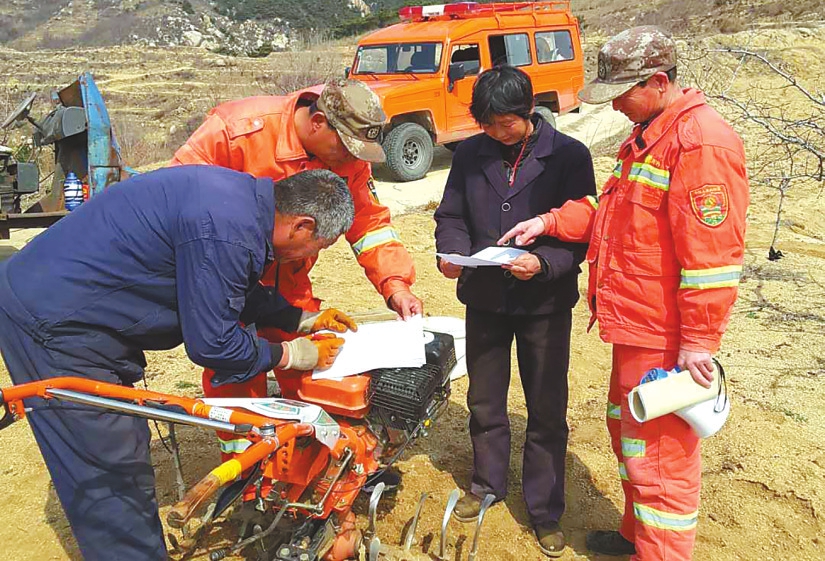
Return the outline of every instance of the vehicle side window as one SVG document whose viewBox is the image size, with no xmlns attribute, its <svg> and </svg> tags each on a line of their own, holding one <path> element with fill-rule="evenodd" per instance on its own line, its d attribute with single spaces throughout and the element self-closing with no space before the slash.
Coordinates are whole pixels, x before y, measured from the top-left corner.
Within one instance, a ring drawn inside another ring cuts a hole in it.
<svg viewBox="0 0 825 561">
<path fill-rule="evenodd" d="M 450 63 L 463 62 L 466 75 L 474 75 L 479 73 L 480 69 L 480 63 L 479 48 L 478 44 L 467 44 L 463 45 L 457 45 L 453 47 L 450 59 Z"/>
<path fill-rule="evenodd" d="M 504 64 L 508 64 L 514 66 L 523 66 L 530 65 L 532 61 L 529 42 L 529 36 L 525 33 L 491 36 L 488 39 L 492 62 L 493 66 Z"/>
<path fill-rule="evenodd" d="M 536 32 L 535 39 L 537 59 L 540 64 L 559 61 L 574 60 L 574 53 L 572 39 L 571 35 L 569 31 L 553 31 L 551 32 Z"/>
</svg>

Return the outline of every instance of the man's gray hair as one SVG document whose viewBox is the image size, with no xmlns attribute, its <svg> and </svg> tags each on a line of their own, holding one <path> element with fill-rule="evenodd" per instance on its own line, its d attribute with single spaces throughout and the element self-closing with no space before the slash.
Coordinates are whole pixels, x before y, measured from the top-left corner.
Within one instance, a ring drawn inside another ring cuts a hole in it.
<svg viewBox="0 0 825 561">
<path fill-rule="evenodd" d="M 315 237 L 326 240 L 335 240 L 351 227 L 354 217 L 354 204 L 347 184 L 344 179 L 329 170 L 317 169 L 302 172 L 274 183 L 275 201 L 276 210 L 281 214 L 289 216 L 311 216 L 316 222 Z"/>
</svg>

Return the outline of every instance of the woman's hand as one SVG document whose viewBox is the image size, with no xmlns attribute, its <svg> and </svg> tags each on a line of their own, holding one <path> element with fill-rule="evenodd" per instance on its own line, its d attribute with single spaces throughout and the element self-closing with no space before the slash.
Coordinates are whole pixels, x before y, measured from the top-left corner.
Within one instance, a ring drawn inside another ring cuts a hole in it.
<svg viewBox="0 0 825 561">
<path fill-rule="evenodd" d="M 503 265 L 502 268 L 509 270 L 515 278 L 524 281 L 528 280 L 542 271 L 541 263 L 538 257 L 531 253 L 527 253 L 520 256 L 507 265 Z"/>
<path fill-rule="evenodd" d="M 444 259 L 439 259 L 438 264 L 438 268 L 446 278 L 451 279 L 455 279 L 459 278 L 462 272 L 463 267 L 449 262 Z"/>
</svg>

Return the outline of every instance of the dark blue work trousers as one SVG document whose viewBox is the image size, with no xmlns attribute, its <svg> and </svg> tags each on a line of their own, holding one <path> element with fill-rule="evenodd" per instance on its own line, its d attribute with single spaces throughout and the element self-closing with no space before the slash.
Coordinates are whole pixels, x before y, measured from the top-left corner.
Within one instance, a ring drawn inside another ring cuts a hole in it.
<svg viewBox="0 0 825 561">
<path fill-rule="evenodd" d="M 509 315 L 487 312 L 468 307 L 466 313 L 466 335 L 469 384 L 468 405 L 471 414 L 469 427 L 474 451 L 474 467 L 471 492 L 481 498 L 490 492 L 499 500 L 505 499 L 510 462 L 511 434 L 508 413 L 508 393 L 510 381 L 512 342 L 516 339 L 518 368 L 526 400 L 527 424 L 524 449 L 522 482 L 524 498 L 533 527 L 559 521 L 565 507 L 565 457 L 569 432 L 566 419 L 568 396 L 568 373 L 572 314 L 569 309 L 554 314 L 528 315 Z"/>
<path fill-rule="evenodd" d="M 52 400 L 28 399 L 24 404 L 33 409 L 27 417 L 53 481 L 56 491 L 83 555 L 87 561 L 125 561 L 166 560 L 167 556 L 155 493 L 155 479 L 149 452 L 150 434 L 147 420 L 105 412 L 99 409 Z M 26 319 L 0 309 L 0 351 L 14 383 L 19 384 L 61 376 L 80 376 L 117 384 L 121 382 L 114 373 L 101 370 L 81 372 L 68 370 L 60 352 L 51 348 L 48 340 L 43 341 L 22 326 Z M 7 309 L 14 304 L 7 300 L 1 304 Z"/>
</svg>

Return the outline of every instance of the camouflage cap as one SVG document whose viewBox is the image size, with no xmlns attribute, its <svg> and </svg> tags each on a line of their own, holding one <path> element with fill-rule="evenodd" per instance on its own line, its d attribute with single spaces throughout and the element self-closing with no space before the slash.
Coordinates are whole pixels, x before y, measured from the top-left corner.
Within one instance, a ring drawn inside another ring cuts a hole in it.
<svg viewBox="0 0 825 561">
<path fill-rule="evenodd" d="M 381 163 L 387 159 L 379 141 L 380 134 L 387 117 L 382 109 L 379 97 L 364 83 L 356 80 L 336 80 L 326 84 L 316 103 L 319 110 L 323 112 L 329 123 L 337 132 L 342 142 L 351 154 L 357 158 L 368 162 Z"/>
<path fill-rule="evenodd" d="M 658 72 L 667 71 L 676 66 L 676 46 L 672 39 L 655 26 L 639 26 L 624 31 L 611 38 L 603 45 L 598 54 L 598 77 L 586 85 L 579 94 L 579 98 L 586 103 L 595 104 L 605 103 L 618 97 L 630 90 L 634 85 L 649 78 Z"/>
</svg>

